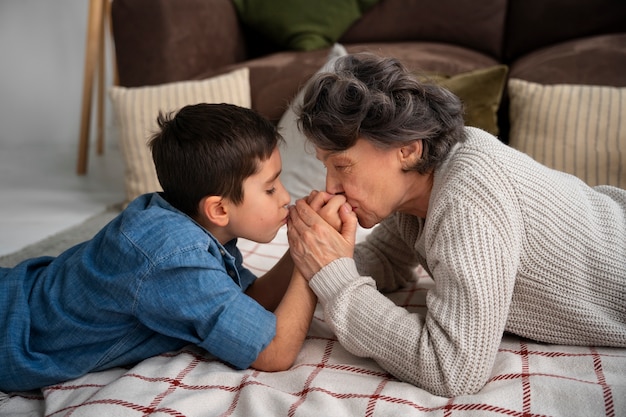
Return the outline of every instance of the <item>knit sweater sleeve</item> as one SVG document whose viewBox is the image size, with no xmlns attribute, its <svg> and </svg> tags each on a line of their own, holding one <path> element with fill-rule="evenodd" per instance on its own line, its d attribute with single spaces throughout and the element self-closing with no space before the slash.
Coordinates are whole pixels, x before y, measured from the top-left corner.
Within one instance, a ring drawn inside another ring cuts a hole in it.
<svg viewBox="0 0 626 417">
<path fill-rule="evenodd" d="M 441 222 L 437 225 L 439 237 L 430 243 L 438 254 L 430 261 L 436 285 L 427 296 L 428 313 L 425 317 L 398 306 L 376 290 L 372 277 L 360 276 L 352 259 L 344 258 L 334 261 L 318 272 L 310 282 L 324 308 L 326 319 L 341 343 L 347 350 L 358 356 L 373 358 L 386 370 L 401 380 L 411 383 L 437 395 L 453 396 L 477 392 L 488 380 L 504 329 L 514 282 L 515 266 L 510 260 L 503 242 L 494 228 L 475 218 L 476 214 L 470 207 L 450 207 L 454 212 L 449 214 L 457 217 L 455 222 Z M 466 259 L 487 259 L 480 267 Z M 455 239 L 459 244 L 450 245 Z"/>
</svg>

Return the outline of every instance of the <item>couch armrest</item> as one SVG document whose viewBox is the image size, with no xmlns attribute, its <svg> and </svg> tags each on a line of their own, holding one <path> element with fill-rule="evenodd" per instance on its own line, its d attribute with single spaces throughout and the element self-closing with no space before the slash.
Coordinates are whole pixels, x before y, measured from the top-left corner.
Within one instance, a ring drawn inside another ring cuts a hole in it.
<svg viewBox="0 0 626 417">
<path fill-rule="evenodd" d="M 224 66 L 244 60 L 246 56 L 246 46 L 243 32 L 235 9 L 231 0 L 113 0 L 111 14 L 113 37 L 120 85 L 128 87 L 159 84 L 176 81 L 193 79 Z"/>
</svg>

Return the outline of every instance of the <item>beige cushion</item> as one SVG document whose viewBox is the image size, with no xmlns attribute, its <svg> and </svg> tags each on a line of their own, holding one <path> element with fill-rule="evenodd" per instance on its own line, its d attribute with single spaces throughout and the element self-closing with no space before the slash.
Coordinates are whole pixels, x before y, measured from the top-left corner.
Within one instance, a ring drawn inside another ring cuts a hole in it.
<svg viewBox="0 0 626 417">
<path fill-rule="evenodd" d="M 246 67 L 229 73 L 204 80 L 179 82 L 154 86 L 128 88 L 115 86 L 111 88 L 110 95 L 118 127 L 121 152 L 126 166 L 125 180 L 126 196 L 128 202 L 142 194 L 162 190 L 158 181 L 149 148 L 147 143 L 158 128 L 156 120 L 160 110 L 165 113 L 175 111 L 189 104 L 205 103 L 228 103 L 250 108 L 251 104 L 249 77 L 249 72 Z"/>
<path fill-rule="evenodd" d="M 510 119 L 511 123 L 509 144 L 515 148 L 521 150 L 548 167 L 576 175 L 591 186 L 605 184 L 617 186 L 621 188 L 626 187 L 626 102 L 626 89 L 604 86 L 570 85 L 565 84 L 543 85 L 512 78 L 507 85 L 510 99 Z"/>
</svg>

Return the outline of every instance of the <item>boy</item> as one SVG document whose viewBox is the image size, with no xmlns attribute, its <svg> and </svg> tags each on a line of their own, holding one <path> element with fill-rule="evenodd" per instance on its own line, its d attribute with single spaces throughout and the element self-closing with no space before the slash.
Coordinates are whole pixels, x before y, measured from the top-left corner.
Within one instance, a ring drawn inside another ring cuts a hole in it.
<svg viewBox="0 0 626 417">
<path fill-rule="evenodd" d="M 76 378 L 86 373 L 132 363 L 194 343 L 236 368 L 243 369 L 250 366 L 263 371 L 285 370 L 292 365 L 306 335 L 316 301 L 304 278 L 296 271 L 288 253 L 266 274 L 258 279 L 242 265 L 242 256 L 236 246 L 238 236 L 267 244 L 287 221 L 290 197 L 280 181 L 281 163 L 278 144 L 282 139 L 272 124 L 251 110 L 228 104 L 198 104 L 182 108 L 175 116 L 158 115 L 159 130 L 150 142 L 154 163 L 163 192 L 140 196 L 91 240 L 74 246 L 55 258 L 43 257 L 27 260 L 12 268 L 0 268 L 0 325 L 4 330 L 0 340 L 0 391 L 30 390 Z"/>
</svg>

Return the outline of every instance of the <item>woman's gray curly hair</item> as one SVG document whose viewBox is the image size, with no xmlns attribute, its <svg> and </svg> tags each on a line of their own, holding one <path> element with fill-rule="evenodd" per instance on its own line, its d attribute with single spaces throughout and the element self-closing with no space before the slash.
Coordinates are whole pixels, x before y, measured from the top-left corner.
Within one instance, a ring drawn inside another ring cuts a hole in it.
<svg viewBox="0 0 626 417">
<path fill-rule="evenodd" d="M 395 147 L 419 139 L 423 141 L 424 151 L 421 159 L 412 170 L 424 174 L 438 167 L 456 143 L 464 140 L 463 106 L 459 98 L 448 90 L 433 83 L 421 82 L 397 59 L 379 57 L 373 54 L 361 53 L 341 57 L 336 60 L 333 71 L 318 73 L 307 83 L 302 106 L 297 110 L 299 114 L 299 126 L 310 141 L 318 148 L 329 151 L 342 151 L 352 147 L 359 138 L 363 138 L 380 147 Z"/>
</svg>

